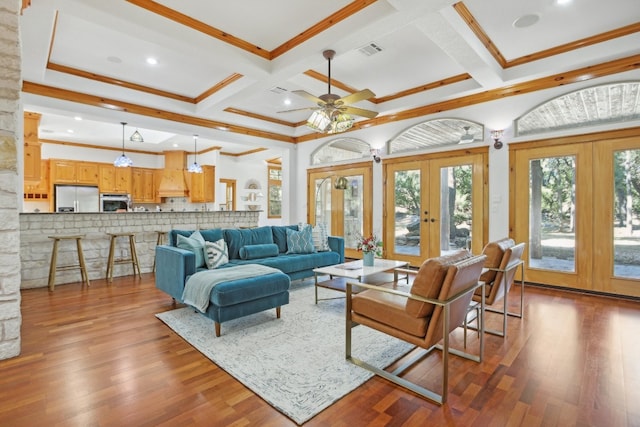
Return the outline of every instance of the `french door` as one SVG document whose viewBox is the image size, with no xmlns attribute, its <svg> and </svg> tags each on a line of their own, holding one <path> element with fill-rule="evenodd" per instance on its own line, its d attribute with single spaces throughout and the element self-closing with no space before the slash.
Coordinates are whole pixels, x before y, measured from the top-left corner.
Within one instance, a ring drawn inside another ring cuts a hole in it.
<svg viewBox="0 0 640 427">
<path fill-rule="evenodd" d="M 361 258 L 362 254 L 355 249 L 360 235 L 368 235 L 372 233 L 372 172 L 370 163 L 362 166 L 352 165 L 347 167 L 308 171 L 308 222 L 314 224 L 323 223 L 327 229 L 328 235 L 341 236 L 345 239 L 345 257 L 350 258 Z"/>
<path fill-rule="evenodd" d="M 514 239 L 527 242 L 525 276 L 527 281 L 623 295 L 640 296 L 640 190 L 640 139 L 631 137 L 544 147 L 526 145 L 514 152 L 513 175 L 513 208 Z"/>
<path fill-rule="evenodd" d="M 444 157 L 426 158 L 415 160 L 395 159 L 384 165 L 384 220 L 385 226 L 384 249 L 386 258 L 407 261 L 412 265 L 419 266 L 424 260 L 462 248 L 467 248 L 478 254 L 481 250 L 484 239 L 485 174 L 486 154 L 465 152 L 456 154 L 449 153 Z"/>
</svg>

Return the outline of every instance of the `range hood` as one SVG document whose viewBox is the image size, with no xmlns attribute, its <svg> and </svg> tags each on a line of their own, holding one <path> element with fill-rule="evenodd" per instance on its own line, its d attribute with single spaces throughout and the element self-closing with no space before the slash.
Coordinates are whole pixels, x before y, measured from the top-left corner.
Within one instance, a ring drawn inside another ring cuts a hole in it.
<svg viewBox="0 0 640 427">
<path fill-rule="evenodd" d="M 189 197 L 189 187 L 187 183 L 187 173 L 186 169 L 187 161 L 187 152 L 183 151 L 164 151 L 165 160 L 165 164 L 157 194 L 161 197 Z"/>
</svg>

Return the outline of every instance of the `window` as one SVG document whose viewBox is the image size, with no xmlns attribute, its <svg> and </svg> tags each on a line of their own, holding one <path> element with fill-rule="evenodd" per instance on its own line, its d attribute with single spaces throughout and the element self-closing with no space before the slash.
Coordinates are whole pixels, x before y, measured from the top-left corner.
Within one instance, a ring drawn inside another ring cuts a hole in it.
<svg viewBox="0 0 640 427">
<path fill-rule="evenodd" d="M 282 214 L 282 173 L 281 166 L 268 165 L 268 218 L 281 218 Z"/>
</svg>

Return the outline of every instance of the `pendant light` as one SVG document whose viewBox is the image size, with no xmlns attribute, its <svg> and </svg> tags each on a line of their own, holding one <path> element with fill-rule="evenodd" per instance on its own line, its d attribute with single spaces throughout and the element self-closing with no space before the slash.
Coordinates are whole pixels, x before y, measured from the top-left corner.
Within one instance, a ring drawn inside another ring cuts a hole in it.
<svg viewBox="0 0 640 427">
<path fill-rule="evenodd" d="M 117 158 L 114 162 L 114 166 L 119 167 L 131 167 L 133 164 L 132 160 L 126 156 L 124 151 L 125 135 L 125 128 L 126 122 L 121 122 L 122 126 L 122 155 Z"/>
<path fill-rule="evenodd" d="M 143 137 L 142 136 L 139 132 L 137 128 L 134 133 L 131 135 L 130 140 L 132 142 L 143 143 L 144 141 Z"/>
<path fill-rule="evenodd" d="M 202 167 L 197 163 L 197 139 L 198 135 L 194 134 L 194 163 L 189 166 L 188 171 L 188 172 L 193 173 L 203 173 Z"/>
</svg>

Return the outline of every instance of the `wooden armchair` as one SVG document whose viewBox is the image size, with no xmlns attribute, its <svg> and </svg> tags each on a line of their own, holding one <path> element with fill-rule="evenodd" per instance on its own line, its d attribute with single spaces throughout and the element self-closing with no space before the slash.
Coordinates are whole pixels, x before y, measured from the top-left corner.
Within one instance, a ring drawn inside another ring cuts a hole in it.
<svg viewBox="0 0 640 427">
<path fill-rule="evenodd" d="M 507 238 L 503 239 L 488 243 L 483 250 L 483 254 L 486 255 L 485 267 L 479 281 L 485 282 L 485 311 L 499 314 L 503 316 L 502 330 L 495 330 L 484 328 L 485 332 L 500 336 L 505 336 L 507 328 L 507 316 L 523 318 L 524 294 L 524 268 L 521 269 L 519 313 L 507 312 L 507 298 L 509 291 L 514 283 L 517 270 L 524 262 L 522 258 L 526 243 L 515 244 L 514 240 Z M 482 297 L 476 290 L 471 307 L 474 311 Z M 502 299 L 503 305 L 501 309 L 490 307 Z"/>
<path fill-rule="evenodd" d="M 394 289 L 355 282 L 347 282 L 346 297 L 346 359 L 351 362 L 439 404 L 446 403 L 448 391 L 448 357 L 450 353 L 478 362 L 482 360 L 484 345 L 484 334 L 480 334 L 479 343 L 479 351 L 477 355 L 450 348 L 449 343 L 449 334 L 458 327 L 463 325 L 472 296 L 476 290 L 483 288 L 483 283 L 478 282 L 486 256 L 474 256 L 465 249 L 448 255 L 430 259 L 423 263 L 413 282 L 410 292 L 404 292 Z M 392 372 L 385 371 L 352 356 L 351 352 L 352 342 L 351 329 L 358 325 L 364 325 L 413 344 L 423 349 L 418 355 L 399 368 Z M 438 392 L 432 391 L 401 377 L 401 373 L 435 349 L 443 350 L 442 389 Z M 367 289 L 357 294 L 353 293 L 353 285 Z M 483 313 L 484 301 L 481 297 L 480 317 Z"/>
</svg>

